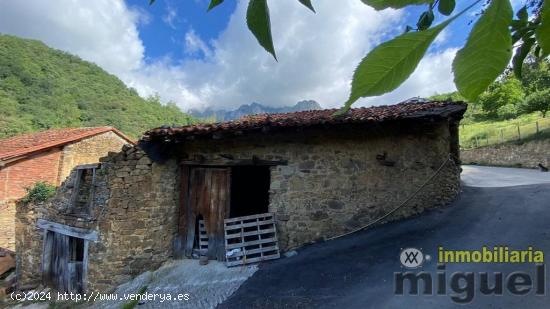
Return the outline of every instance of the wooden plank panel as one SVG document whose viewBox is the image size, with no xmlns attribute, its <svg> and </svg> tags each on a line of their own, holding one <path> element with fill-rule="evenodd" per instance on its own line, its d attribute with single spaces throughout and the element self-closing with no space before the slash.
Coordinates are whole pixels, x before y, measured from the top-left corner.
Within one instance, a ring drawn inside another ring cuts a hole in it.
<svg viewBox="0 0 550 309">
<path fill-rule="evenodd" d="M 225 222 L 226 224 L 234 222 L 244 221 L 254 219 L 262 218 L 269 219 L 274 217 L 274 215 L 270 214 L 269 215 L 263 214 L 254 214 L 256 215 L 242 216 L 244 217 L 231 218 L 225 219 Z"/>
<path fill-rule="evenodd" d="M 226 232 L 226 239 L 241 238 L 239 237 L 255 236 L 260 235 L 266 233 L 264 234 L 274 233 L 276 232 L 275 228 L 269 228 L 271 229 L 267 229 L 259 231 L 242 232 L 231 234 L 227 233 L 227 229 Z"/>
<path fill-rule="evenodd" d="M 256 245 L 267 243 L 273 243 L 277 242 L 277 238 L 275 237 L 270 237 L 272 238 L 263 239 L 252 241 L 241 243 L 231 244 L 227 244 L 226 246 L 226 250 L 230 250 L 232 249 L 239 248 Z"/>
<path fill-rule="evenodd" d="M 279 249 L 278 245 L 273 245 L 275 246 L 264 247 L 256 249 L 254 249 L 238 252 L 233 254 L 230 258 L 228 256 L 228 261 L 231 257 L 231 259 L 240 257 L 246 255 L 251 255 L 259 253 L 269 252 L 274 251 L 278 251 Z"/>
<path fill-rule="evenodd" d="M 192 252 L 195 237 L 195 224 L 197 216 L 202 215 L 204 222 L 204 226 L 208 236 L 208 249 L 207 256 L 212 259 L 224 260 L 225 255 L 224 244 L 224 220 L 227 214 L 229 191 L 229 168 L 214 168 L 194 167 L 189 169 L 191 174 L 189 186 L 189 203 L 188 207 L 191 213 L 188 220 L 186 252 Z M 201 235 L 198 236 L 200 241 Z"/>
<path fill-rule="evenodd" d="M 225 221 L 225 228 L 226 238 L 225 240 L 226 254 L 232 253 L 226 260 L 226 266 L 231 266 L 242 265 L 266 260 L 275 259 L 280 257 L 275 223 L 273 214 L 268 213 L 257 215 L 227 219 Z M 245 228 L 250 230 L 245 232 Z"/>
<path fill-rule="evenodd" d="M 195 226 L 197 217 L 200 213 L 199 205 L 199 201 L 202 190 L 202 186 L 203 180 L 204 175 L 200 169 L 190 169 L 189 199 L 187 206 L 188 208 L 186 212 L 188 214 L 186 219 L 187 227 L 185 253 L 186 256 L 191 257 L 192 253 L 195 236 Z"/>
<path fill-rule="evenodd" d="M 97 242 L 98 238 L 98 234 L 97 231 L 89 230 L 81 228 L 74 227 L 54 222 L 49 221 L 42 219 L 38 219 L 36 225 L 40 228 L 58 233 L 69 236 L 85 239 Z"/>
<path fill-rule="evenodd" d="M 238 229 L 243 228 L 250 227 L 254 227 L 258 225 L 258 223 L 256 222 L 251 222 L 251 223 L 233 224 L 235 225 L 226 226 L 226 230 Z M 259 221 L 259 225 L 262 226 L 271 225 L 275 223 L 276 222 L 272 219 L 268 220 L 262 221 Z"/>
</svg>

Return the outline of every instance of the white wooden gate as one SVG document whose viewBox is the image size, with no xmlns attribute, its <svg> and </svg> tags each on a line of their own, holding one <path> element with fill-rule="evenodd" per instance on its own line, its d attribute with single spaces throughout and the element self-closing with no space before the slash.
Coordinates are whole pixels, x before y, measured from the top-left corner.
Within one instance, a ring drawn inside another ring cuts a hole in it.
<svg viewBox="0 0 550 309">
<path fill-rule="evenodd" d="M 226 259 L 226 266 L 246 265 L 245 264 L 280 258 L 274 215 L 270 213 L 254 215 L 227 219 L 224 220 Z"/>
</svg>

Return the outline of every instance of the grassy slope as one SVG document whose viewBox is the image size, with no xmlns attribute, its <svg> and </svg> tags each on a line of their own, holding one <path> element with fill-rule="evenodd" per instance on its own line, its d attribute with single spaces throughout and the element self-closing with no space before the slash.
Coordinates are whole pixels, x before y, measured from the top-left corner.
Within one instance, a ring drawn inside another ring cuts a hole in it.
<svg viewBox="0 0 550 309">
<path fill-rule="evenodd" d="M 50 128 L 111 125 L 136 138 L 147 129 L 165 124 L 171 125 L 175 124 L 180 125 L 186 124 L 193 120 L 189 115 L 185 114 L 173 104 L 165 106 L 154 100 L 145 100 L 116 77 L 109 74 L 96 65 L 82 60 L 75 56 L 50 48 L 38 41 L 28 40 L 0 34 L 0 138 L 22 133 L 42 130 Z"/>
<path fill-rule="evenodd" d="M 517 128 L 519 124 L 522 138 L 534 138 L 536 131 L 536 123 L 538 120 L 540 131 L 546 131 L 550 130 L 550 118 L 543 118 L 539 112 L 521 115 L 515 119 L 505 120 L 484 120 L 480 121 L 466 120 L 460 130 L 460 138 L 462 146 L 470 146 L 475 138 L 477 136 L 482 144 L 486 143 L 486 138 L 489 138 L 489 142 L 493 144 L 499 142 L 501 139 L 501 134 L 505 141 L 516 140 L 518 135 Z M 540 135 L 540 137 L 545 137 L 548 135 Z"/>
</svg>

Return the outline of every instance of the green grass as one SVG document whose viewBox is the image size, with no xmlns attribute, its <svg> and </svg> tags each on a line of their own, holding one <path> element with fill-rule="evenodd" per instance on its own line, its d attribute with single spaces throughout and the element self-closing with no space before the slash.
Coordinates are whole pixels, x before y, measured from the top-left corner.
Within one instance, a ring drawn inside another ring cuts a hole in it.
<svg viewBox="0 0 550 309">
<path fill-rule="evenodd" d="M 136 307 L 139 304 L 140 300 L 138 299 L 134 299 L 136 300 L 132 300 L 126 303 L 121 306 L 121 309 L 132 309 Z M 141 295 L 145 293 L 148 287 L 146 286 L 142 286 L 137 293 L 139 295 Z"/>
<path fill-rule="evenodd" d="M 527 139 L 534 139 L 547 137 L 547 134 L 541 134 L 550 130 L 550 118 L 543 118 L 539 112 L 522 115 L 514 119 L 506 120 L 489 120 L 475 121 L 469 118 L 460 128 L 460 143 L 463 148 L 471 148 L 476 147 L 476 137 L 480 147 L 488 144 L 497 144 L 503 142 L 518 141 L 518 127 L 519 125 L 522 140 Z M 540 134 L 536 134 L 536 123 L 538 120 Z"/>
</svg>

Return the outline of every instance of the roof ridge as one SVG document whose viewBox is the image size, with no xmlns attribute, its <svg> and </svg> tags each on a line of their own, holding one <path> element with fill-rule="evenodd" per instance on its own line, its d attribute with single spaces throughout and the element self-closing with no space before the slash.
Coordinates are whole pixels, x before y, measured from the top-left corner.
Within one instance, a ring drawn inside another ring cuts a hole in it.
<svg viewBox="0 0 550 309">
<path fill-rule="evenodd" d="M 14 158 L 39 151 L 44 150 L 63 145 L 80 140 L 111 131 L 118 135 L 130 143 L 136 143 L 116 128 L 109 126 L 101 126 L 99 127 L 64 128 L 56 128 L 38 132 L 24 134 L 5 139 L 0 141 L 0 145 L 11 143 L 18 144 L 15 142 L 20 141 L 23 145 L 12 145 L 13 150 L 9 150 L 3 153 L 0 153 L 0 161 Z M 43 137 L 46 141 L 33 144 L 31 137 L 40 138 Z M 59 132 L 67 134 L 64 136 L 48 136 L 48 134 L 59 133 Z M 24 142 L 30 143 L 30 145 L 24 145 Z"/>
<path fill-rule="evenodd" d="M 403 102 L 392 105 L 383 105 L 367 107 L 360 107 L 351 109 L 342 117 L 334 117 L 334 113 L 339 110 L 338 108 L 281 113 L 266 113 L 244 116 L 235 120 L 213 123 L 203 123 L 169 128 L 163 127 L 152 129 L 144 133 L 141 141 L 147 141 L 159 137 L 171 139 L 193 135 L 206 135 L 218 132 L 241 132 L 245 130 L 249 131 L 264 127 L 303 127 L 317 125 L 333 125 L 347 123 L 355 123 L 378 122 L 393 120 L 432 117 L 448 117 L 456 115 L 460 118 L 466 109 L 465 102 L 441 101 L 416 101 L 414 102 Z"/>
</svg>

